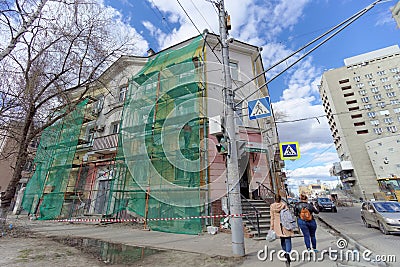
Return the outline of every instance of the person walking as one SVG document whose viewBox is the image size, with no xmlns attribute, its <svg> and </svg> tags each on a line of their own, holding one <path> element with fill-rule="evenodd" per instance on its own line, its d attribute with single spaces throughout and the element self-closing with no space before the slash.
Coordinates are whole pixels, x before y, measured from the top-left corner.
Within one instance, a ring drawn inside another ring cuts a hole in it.
<svg viewBox="0 0 400 267">
<path fill-rule="evenodd" d="M 317 246 L 316 237 L 316 233 L 317 225 L 313 214 L 318 214 L 319 212 L 314 206 L 314 205 L 308 202 L 308 197 L 303 194 L 300 197 L 300 202 L 295 205 L 294 212 L 295 215 L 298 219 L 298 225 L 302 232 L 304 237 L 304 242 L 307 250 L 311 250 L 311 246 L 314 251 L 318 253 Z"/>
<path fill-rule="evenodd" d="M 288 208 L 286 204 L 282 202 L 281 201 L 281 196 L 279 195 L 275 195 L 275 201 L 274 203 L 270 205 L 270 209 L 271 221 L 270 230 L 276 231 L 275 232 L 277 237 L 279 237 L 282 249 L 282 250 L 286 252 L 285 256 L 286 258 L 286 265 L 289 266 L 291 261 L 290 258 L 290 254 L 289 254 L 292 248 L 292 246 L 291 237 L 294 236 L 294 232 L 283 227 L 281 223 L 280 214 L 281 211 Z"/>
</svg>

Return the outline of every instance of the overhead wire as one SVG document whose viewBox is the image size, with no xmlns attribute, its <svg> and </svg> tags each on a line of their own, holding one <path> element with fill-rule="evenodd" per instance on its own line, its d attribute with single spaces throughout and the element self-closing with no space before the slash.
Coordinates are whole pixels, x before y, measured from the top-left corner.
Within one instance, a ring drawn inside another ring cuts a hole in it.
<svg viewBox="0 0 400 267">
<path fill-rule="evenodd" d="M 259 91 L 263 87 L 267 85 L 300 61 L 311 53 L 318 48 L 328 41 L 366 13 L 378 3 L 383 0 L 377 0 L 365 8 L 361 10 L 349 18 L 342 22 L 323 34 L 319 36 L 294 52 L 285 58 L 279 61 L 256 76 L 240 86 L 234 89 L 234 91 L 237 91 L 267 72 L 273 68 L 279 65 L 306 48 L 307 47 L 318 41 L 324 37 L 328 35 L 328 37 L 315 46 L 292 63 L 266 82 L 255 91 L 253 92 L 244 99 L 239 102 L 243 102 L 250 97 Z M 333 32 L 330 36 L 329 34 L 332 32 Z"/>
<path fill-rule="evenodd" d="M 148 0 L 151 2 L 151 6 L 147 1 L 145 1 L 146 3 L 153 12 L 158 18 L 161 18 L 162 23 L 167 30 L 171 33 L 173 33 L 173 30 L 169 27 L 169 23 L 168 22 L 163 14 L 155 4 L 153 1 L 154 0 Z M 158 14 L 156 11 L 155 13 L 154 7 L 158 12 Z M 175 38 L 174 36 L 173 38 Z"/>
</svg>

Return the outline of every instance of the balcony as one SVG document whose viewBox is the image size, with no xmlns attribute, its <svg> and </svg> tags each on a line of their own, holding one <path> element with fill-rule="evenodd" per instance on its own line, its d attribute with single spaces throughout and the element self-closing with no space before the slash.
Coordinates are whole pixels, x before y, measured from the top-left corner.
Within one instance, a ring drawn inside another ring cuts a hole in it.
<svg viewBox="0 0 400 267">
<path fill-rule="evenodd" d="M 118 134 L 112 134 L 110 135 L 109 135 L 97 138 L 94 139 L 93 146 L 92 150 L 98 152 L 96 151 L 107 152 L 114 152 L 116 149 L 118 145 Z"/>
</svg>

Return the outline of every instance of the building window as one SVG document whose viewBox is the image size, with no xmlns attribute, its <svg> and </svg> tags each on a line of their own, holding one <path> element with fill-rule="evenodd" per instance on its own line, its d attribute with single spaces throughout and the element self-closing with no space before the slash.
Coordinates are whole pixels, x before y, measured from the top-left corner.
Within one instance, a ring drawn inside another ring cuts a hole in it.
<svg viewBox="0 0 400 267">
<path fill-rule="evenodd" d="M 368 85 L 371 86 L 375 86 L 376 82 L 375 80 L 370 80 L 372 81 L 368 81 Z"/>
<path fill-rule="evenodd" d="M 392 99 L 394 100 L 390 100 L 390 103 L 393 105 L 399 104 L 399 100 L 397 99 Z"/>
<path fill-rule="evenodd" d="M 393 84 L 387 84 L 389 85 L 385 85 L 382 87 L 386 90 L 391 90 L 393 88 L 392 85 Z"/>
<path fill-rule="evenodd" d="M 359 88 L 360 88 L 364 87 L 364 83 L 358 83 L 355 85 Z"/>
<path fill-rule="evenodd" d="M 357 118 L 361 118 L 362 116 L 362 114 L 354 114 L 356 115 L 351 115 L 352 120 L 353 119 Z"/>
<path fill-rule="evenodd" d="M 366 74 L 365 77 L 365 78 L 372 79 L 373 76 L 371 72 L 370 74 Z"/>
<path fill-rule="evenodd" d="M 394 113 L 400 113 L 400 108 L 395 108 L 393 109 Z"/>
<path fill-rule="evenodd" d="M 353 124 L 355 125 L 353 126 L 364 126 L 365 124 L 365 122 L 358 122 Z"/>
<path fill-rule="evenodd" d="M 376 117 L 376 113 L 374 112 L 369 112 L 367 113 L 369 118 L 375 118 Z"/>
<path fill-rule="evenodd" d="M 353 80 L 356 82 L 360 82 L 360 76 L 355 76 L 357 77 L 353 77 Z"/>
<path fill-rule="evenodd" d="M 349 79 L 343 79 L 345 80 L 341 80 L 340 79 L 339 84 L 341 84 L 349 82 Z"/>
<path fill-rule="evenodd" d="M 380 76 L 387 74 L 386 73 L 386 71 L 384 70 L 380 71 L 379 71 L 376 73 Z"/>
<path fill-rule="evenodd" d="M 343 90 L 346 90 L 351 89 L 351 86 L 345 86 L 340 88 Z"/>
<path fill-rule="evenodd" d="M 354 92 L 345 94 L 344 93 L 344 97 L 354 96 Z"/>
<path fill-rule="evenodd" d="M 115 134 L 119 133 L 119 127 L 120 123 L 118 122 L 114 122 L 110 124 L 112 125 L 111 126 L 110 130 L 111 128 L 111 133 L 109 134 Z"/>
<path fill-rule="evenodd" d="M 359 110 L 359 107 L 352 107 L 348 109 L 350 111 Z"/>
<path fill-rule="evenodd" d="M 362 97 L 361 100 L 363 103 L 368 103 L 370 101 L 369 98 L 370 97 Z"/>
<path fill-rule="evenodd" d="M 388 124 L 392 124 L 393 123 L 393 119 L 391 118 L 384 118 L 384 122 Z"/>
<path fill-rule="evenodd" d="M 399 68 L 397 67 L 389 69 L 390 71 L 390 72 L 394 73 L 398 73 L 399 72 Z"/>
<path fill-rule="evenodd" d="M 400 80 L 400 75 L 398 74 L 396 75 L 395 75 L 392 77 L 396 80 Z"/>
<path fill-rule="evenodd" d="M 371 87 L 371 92 L 374 93 L 378 93 L 379 91 L 378 87 L 373 87 L 372 89 Z"/>
<path fill-rule="evenodd" d="M 381 116 L 389 116 L 390 114 L 389 110 L 381 110 L 380 113 Z"/>
<path fill-rule="evenodd" d="M 388 77 L 383 77 L 385 78 L 381 78 L 380 81 L 383 83 L 388 81 Z"/>
<path fill-rule="evenodd" d="M 357 103 L 357 100 L 352 100 L 350 101 L 346 101 L 346 104 L 350 105 L 348 104 L 353 104 Z"/>
<path fill-rule="evenodd" d="M 366 104 L 368 105 L 364 105 L 364 109 L 370 110 L 372 108 L 372 104 Z"/>
<path fill-rule="evenodd" d="M 377 104 L 377 108 L 378 107 L 384 108 L 385 106 L 385 102 L 377 102 L 376 106 Z"/>
<path fill-rule="evenodd" d="M 356 134 L 367 134 L 368 132 L 368 130 L 361 130 L 356 132 L 358 133 Z"/>
<path fill-rule="evenodd" d="M 239 80 L 238 66 L 238 62 L 234 62 L 230 61 L 229 64 L 231 75 L 232 79 L 235 80 Z"/>
<path fill-rule="evenodd" d="M 381 128 L 375 128 L 373 129 L 375 134 L 382 134 L 383 133 L 383 129 Z"/>
<path fill-rule="evenodd" d="M 389 98 L 395 97 L 396 95 L 396 93 L 394 92 L 388 92 L 386 93 Z"/>
<path fill-rule="evenodd" d="M 387 129 L 388 132 L 393 132 L 391 133 L 397 132 L 397 127 L 395 126 L 388 126 Z"/>
<path fill-rule="evenodd" d="M 378 101 L 382 99 L 382 98 L 381 94 L 376 94 L 378 95 L 374 95 L 374 99 Z"/>
<path fill-rule="evenodd" d="M 371 125 L 375 126 L 379 125 L 380 121 L 379 123 L 379 120 L 372 120 L 370 121 Z"/>
<path fill-rule="evenodd" d="M 127 91 L 127 87 L 123 87 L 119 89 L 119 102 L 123 102 L 125 100 Z"/>
<path fill-rule="evenodd" d="M 360 89 L 359 94 L 363 96 L 366 95 L 366 90 L 361 90 Z"/>
</svg>

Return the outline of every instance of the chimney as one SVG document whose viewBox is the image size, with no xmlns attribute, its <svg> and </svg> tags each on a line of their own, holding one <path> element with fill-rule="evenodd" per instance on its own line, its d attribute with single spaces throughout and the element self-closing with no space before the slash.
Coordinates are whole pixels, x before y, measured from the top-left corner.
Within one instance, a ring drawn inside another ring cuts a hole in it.
<svg viewBox="0 0 400 267">
<path fill-rule="evenodd" d="M 149 57 L 155 54 L 155 51 L 151 48 L 147 50 L 147 54 Z"/>
</svg>

